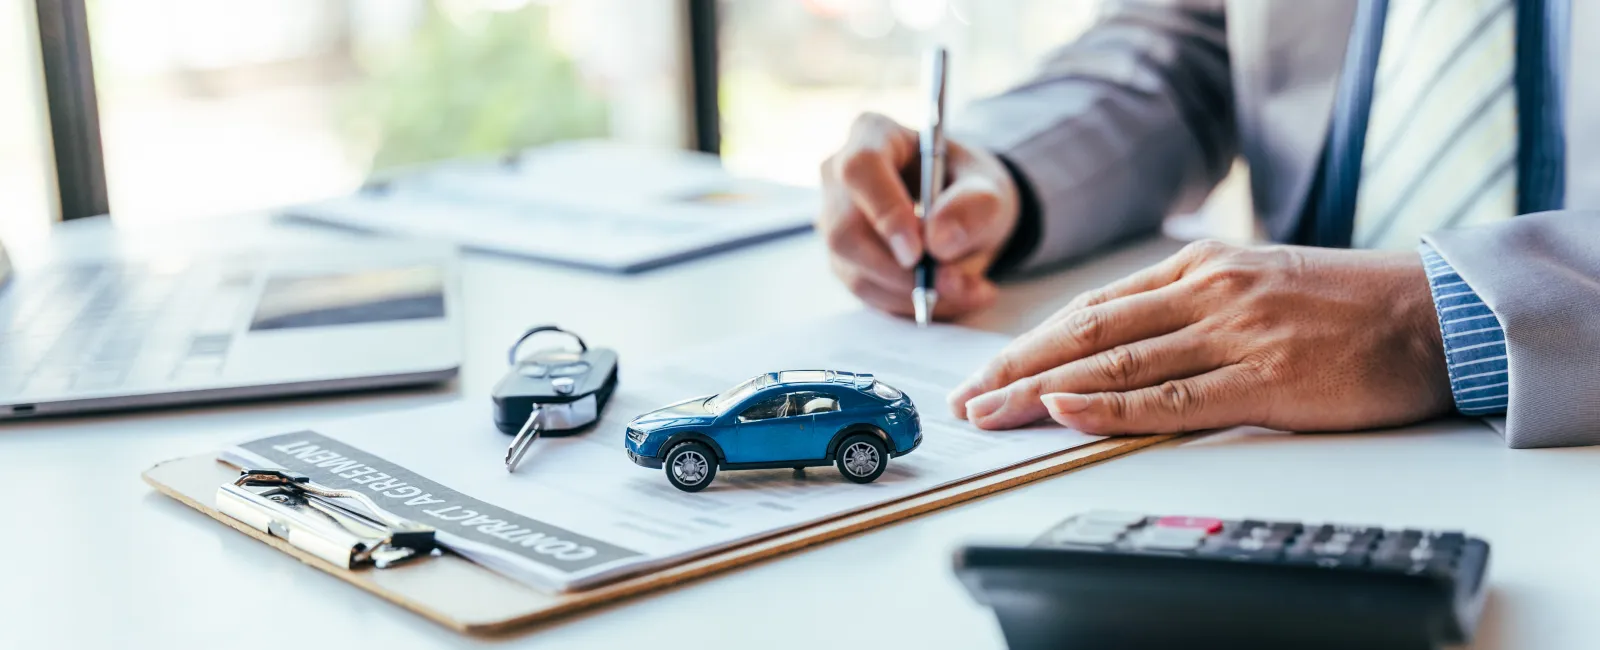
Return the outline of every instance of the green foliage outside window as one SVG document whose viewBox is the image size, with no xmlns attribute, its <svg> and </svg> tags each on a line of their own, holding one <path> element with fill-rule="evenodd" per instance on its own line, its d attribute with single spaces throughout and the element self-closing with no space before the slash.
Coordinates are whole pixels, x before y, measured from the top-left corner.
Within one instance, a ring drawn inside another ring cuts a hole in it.
<svg viewBox="0 0 1600 650">
<path fill-rule="evenodd" d="M 422 25 L 393 51 L 357 53 L 357 63 L 367 72 L 367 80 L 353 93 L 342 124 L 351 138 L 375 138 L 372 170 L 477 154 L 490 154 L 561 140 L 606 135 L 608 121 L 607 106 L 598 93 L 584 86 L 573 63 L 549 44 L 549 11 L 535 2 L 514 10 L 483 12 L 466 21 L 451 20 L 431 1 Z"/>
</svg>

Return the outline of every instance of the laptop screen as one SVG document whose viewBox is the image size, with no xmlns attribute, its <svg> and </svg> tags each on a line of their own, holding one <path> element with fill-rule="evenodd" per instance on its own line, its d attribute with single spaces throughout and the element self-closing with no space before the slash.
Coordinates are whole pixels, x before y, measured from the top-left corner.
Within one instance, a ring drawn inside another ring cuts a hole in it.
<svg viewBox="0 0 1600 650">
<path fill-rule="evenodd" d="M 444 317 L 443 270 L 435 265 L 418 266 L 331 274 L 274 276 L 268 279 L 250 326 L 251 331 L 358 324 Z"/>
</svg>

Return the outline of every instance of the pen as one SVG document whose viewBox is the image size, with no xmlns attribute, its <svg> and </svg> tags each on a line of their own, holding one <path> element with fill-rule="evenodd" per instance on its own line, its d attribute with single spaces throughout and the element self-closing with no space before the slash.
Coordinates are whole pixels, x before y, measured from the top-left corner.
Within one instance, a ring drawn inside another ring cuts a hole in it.
<svg viewBox="0 0 1600 650">
<path fill-rule="evenodd" d="M 928 55 L 928 84 L 929 101 L 927 125 L 919 136 L 920 170 L 919 216 L 925 226 L 944 182 L 946 150 L 944 120 L 947 74 L 947 50 L 941 46 L 931 50 Z M 938 296 L 935 286 L 936 262 L 924 246 L 924 253 L 914 270 L 915 287 L 912 296 L 915 319 L 919 327 L 926 327 L 931 320 Z"/>
</svg>

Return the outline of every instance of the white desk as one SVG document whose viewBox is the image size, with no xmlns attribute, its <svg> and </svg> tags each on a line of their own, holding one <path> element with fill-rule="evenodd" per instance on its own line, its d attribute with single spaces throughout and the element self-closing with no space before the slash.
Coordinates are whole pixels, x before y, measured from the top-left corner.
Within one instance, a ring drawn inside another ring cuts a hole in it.
<svg viewBox="0 0 1600 650">
<path fill-rule="evenodd" d="M 634 277 L 599 275 L 477 255 L 464 263 L 467 322 L 465 362 L 460 382 L 443 388 L 57 420 L 0 428 L 0 488 L 8 498 L 0 522 L 0 647 L 216 647 L 226 641 L 282 647 L 402 648 L 490 643 L 542 648 L 810 648 L 839 639 L 859 648 L 995 648 L 1002 640 L 987 611 L 975 605 L 948 571 L 951 551 L 965 540 L 1024 541 L 1067 514 L 1094 508 L 1466 529 L 1492 541 L 1492 596 L 1477 648 L 1571 650 L 1594 647 L 1600 634 L 1600 561 L 1591 555 L 1600 525 L 1586 504 L 1600 493 L 1600 449 L 1509 451 L 1488 428 L 1471 421 L 1444 422 L 1399 432 L 1306 436 L 1230 434 L 1157 448 L 818 548 L 608 608 L 501 642 L 463 638 L 291 559 L 146 488 L 138 473 L 158 460 L 208 451 L 256 431 L 462 397 L 482 401 L 502 370 L 504 346 L 529 323 L 555 322 L 619 348 L 626 363 L 743 331 L 856 306 L 826 273 L 819 243 L 800 236 Z M 1062 275 L 1009 288 L 999 308 L 973 321 L 977 327 L 1016 332 L 1040 320 L 1070 295 L 1164 256 L 1177 244 L 1152 241 Z M 230 236 L 331 237 L 324 231 L 285 231 L 247 220 L 229 222 Z M 711 291 L 742 298 L 716 314 L 672 307 L 703 298 Z M 68 227 L 82 242 L 103 239 L 104 223 Z"/>
</svg>

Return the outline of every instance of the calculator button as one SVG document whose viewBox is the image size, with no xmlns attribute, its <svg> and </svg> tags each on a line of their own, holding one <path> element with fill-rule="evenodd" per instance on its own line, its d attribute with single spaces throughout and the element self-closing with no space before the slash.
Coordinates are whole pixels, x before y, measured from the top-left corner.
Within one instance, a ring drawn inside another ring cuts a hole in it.
<svg viewBox="0 0 1600 650">
<path fill-rule="evenodd" d="M 1148 529 L 1133 539 L 1135 546 L 1141 548 L 1167 550 L 1190 550 L 1198 547 L 1207 535 L 1203 529 L 1189 528 L 1158 528 Z"/>
<path fill-rule="evenodd" d="M 1191 529 L 1200 530 L 1206 533 L 1218 532 L 1222 529 L 1223 523 L 1220 519 L 1200 517 L 1168 516 L 1158 519 L 1155 527 L 1166 529 Z"/>
<path fill-rule="evenodd" d="M 1272 523 L 1256 521 L 1248 521 L 1228 532 L 1229 536 L 1236 539 L 1252 539 L 1275 542 L 1282 544 L 1286 543 L 1300 532 L 1300 525 L 1291 523 Z"/>
<path fill-rule="evenodd" d="M 1209 536 L 1206 530 L 1198 528 L 1173 528 L 1151 527 L 1143 530 L 1139 536 L 1149 538 L 1172 539 L 1185 539 L 1200 540 Z"/>
<path fill-rule="evenodd" d="M 1200 540 L 1196 538 L 1164 537 L 1156 537 L 1154 538 L 1142 538 L 1136 541 L 1136 548 L 1141 549 L 1180 551 L 1196 549 L 1200 544 Z"/>
<path fill-rule="evenodd" d="M 1196 553 L 1202 557 L 1245 562 L 1276 562 L 1280 560 L 1284 548 L 1280 545 L 1263 543 L 1259 540 L 1245 539 L 1243 540 L 1224 540 L 1208 543 Z"/>
<path fill-rule="evenodd" d="M 1282 551 L 1263 551 L 1255 552 L 1235 551 L 1233 552 L 1221 552 L 1210 554 L 1202 552 L 1201 555 L 1214 558 L 1239 562 L 1268 563 L 1276 563 L 1281 561 Z"/>
<path fill-rule="evenodd" d="M 1277 530 L 1267 527 L 1257 527 L 1238 532 L 1234 537 L 1240 539 L 1252 539 L 1262 541 L 1272 541 L 1280 543 L 1287 543 L 1287 541 L 1295 536 L 1295 531 L 1289 530 Z"/>
<path fill-rule="evenodd" d="M 1146 518 L 1143 514 L 1131 512 L 1101 510 L 1103 511 L 1092 511 L 1078 518 L 1079 522 L 1095 525 L 1129 527 L 1142 523 Z"/>
<path fill-rule="evenodd" d="M 1386 537 L 1379 541 L 1373 553 L 1381 554 L 1385 553 L 1406 554 L 1418 546 L 1413 542 L 1408 542 L 1402 539 L 1394 537 Z"/>
<path fill-rule="evenodd" d="M 1376 537 L 1382 534 L 1383 530 L 1379 527 L 1367 526 L 1333 525 L 1331 527 L 1335 533 L 1344 533 L 1356 536 L 1367 536 Z"/>
<path fill-rule="evenodd" d="M 1284 561 L 1291 564 L 1312 565 L 1324 568 L 1336 568 L 1359 567 L 1365 564 L 1368 556 L 1363 552 L 1347 552 L 1335 554 L 1318 553 L 1304 548 L 1292 548 L 1284 554 Z"/>
<path fill-rule="evenodd" d="M 1299 539 L 1309 543 L 1319 543 L 1328 541 L 1335 533 L 1334 526 L 1328 525 L 1314 525 L 1305 527 Z"/>
<path fill-rule="evenodd" d="M 1266 551 L 1281 552 L 1285 547 L 1284 542 L 1269 539 L 1247 538 L 1230 541 L 1230 545 L 1241 550 L 1253 552 L 1262 551 Z"/>
<path fill-rule="evenodd" d="M 1062 530 L 1051 536 L 1051 542 L 1055 544 L 1103 545 L 1113 544 L 1121 537 L 1121 529 L 1105 527 L 1087 526 L 1072 526 Z"/>
</svg>

